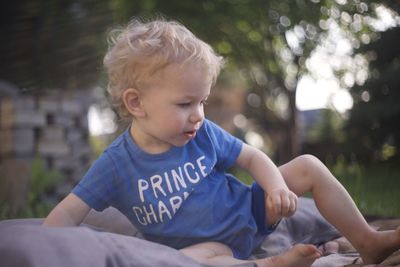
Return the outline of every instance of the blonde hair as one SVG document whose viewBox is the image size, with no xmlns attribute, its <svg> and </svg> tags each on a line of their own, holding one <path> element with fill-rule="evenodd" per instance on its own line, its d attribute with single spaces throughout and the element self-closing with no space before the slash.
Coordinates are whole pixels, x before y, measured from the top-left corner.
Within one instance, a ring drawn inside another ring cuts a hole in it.
<svg viewBox="0 0 400 267">
<path fill-rule="evenodd" d="M 158 71 L 173 63 L 183 64 L 192 63 L 199 64 L 207 70 L 212 83 L 215 84 L 216 80 L 223 65 L 223 58 L 215 53 L 209 45 L 198 38 L 184 26 L 174 21 L 166 21 L 161 19 L 145 23 L 136 19 L 130 22 L 126 28 L 111 30 L 109 37 L 109 49 L 104 58 L 104 65 L 107 71 L 109 80 L 108 89 L 113 104 L 123 118 L 129 116 L 123 104 L 122 98 L 123 92 L 129 88 L 140 88 L 140 85 L 150 79 L 152 75 Z"/>
</svg>

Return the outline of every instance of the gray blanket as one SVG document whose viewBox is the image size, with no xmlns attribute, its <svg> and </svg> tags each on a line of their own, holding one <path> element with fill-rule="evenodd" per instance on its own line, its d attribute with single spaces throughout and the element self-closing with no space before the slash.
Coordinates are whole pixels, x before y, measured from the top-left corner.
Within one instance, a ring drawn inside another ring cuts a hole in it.
<svg viewBox="0 0 400 267">
<path fill-rule="evenodd" d="M 178 251 L 169 247 L 144 240 L 126 218 L 113 209 L 108 209 L 102 213 L 91 212 L 81 227 L 73 227 L 51 228 L 41 226 L 42 219 L 25 219 L 7 220 L 0 222 L 0 266 L 19 267 L 23 266 L 30 267 L 72 267 L 90 266 L 101 267 L 151 267 L 155 266 L 172 267 L 200 267 L 204 266 L 186 257 Z M 298 243 L 309 243 L 318 244 L 338 237 L 338 233 L 331 225 L 326 222 L 318 212 L 312 200 L 301 198 L 299 208 L 295 215 L 282 221 L 274 233 L 267 237 L 260 248 L 254 253 L 253 258 L 265 257 L 279 253 Z M 240 266 L 253 266 L 251 263 Z"/>
</svg>

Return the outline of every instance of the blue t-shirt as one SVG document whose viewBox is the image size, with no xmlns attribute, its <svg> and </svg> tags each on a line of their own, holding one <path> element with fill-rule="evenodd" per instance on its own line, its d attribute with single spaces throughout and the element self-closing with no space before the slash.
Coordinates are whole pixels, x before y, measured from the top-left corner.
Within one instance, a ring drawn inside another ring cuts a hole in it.
<svg viewBox="0 0 400 267">
<path fill-rule="evenodd" d="M 234 164 L 242 148 L 243 143 L 210 121 L 205 120 L 196 137 L 181 147 L 173 147 L 162 154 L 149 154 L 139 148 L 132 139 L 128 130 L 118 137 L 94 163 L 79 184 L 73 189 L 73 193 L 79 197 L 91 207 L 99 211 L 111 206 L 115 207 L 128 217 L 128 218 L 148 240 L 167 245 L 178 249 L 206 241 L 218 241 L 230 246 L 236 258 L 247 259 L 254 248 L 261 243 L 263 236 L 257 232 L 257 226 L 251 210 L 251 189 L 224 171 Z"/>
</svg>

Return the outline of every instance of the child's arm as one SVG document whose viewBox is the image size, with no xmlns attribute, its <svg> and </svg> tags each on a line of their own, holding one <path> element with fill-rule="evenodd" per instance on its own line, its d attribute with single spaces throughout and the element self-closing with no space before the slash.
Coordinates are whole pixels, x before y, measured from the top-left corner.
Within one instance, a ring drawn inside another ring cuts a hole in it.
<svg viewBox="0 0 400 267">
<path fill-rule="evenodd" d="M 72 193 L 70 193 L 52 210 L 44 221 L 42 225 L 49 226 L 79 226 L 84 219 L 91 209 L 85 202 Z"/>
<path fill-rule="evenodd" d="M 272 224 L 281 218 L 293 215 L 297 208 L 297 197 L 287 186 L 278 168 L 266 154 L 259 150 L 246 144 L 244 144 L 236 162 L 239 167 L 242 168 L 248 172 L 264 190 L 267 194 L 267 208 L 270 213 L 268 217 L 268 223 Z"/>
</svg>

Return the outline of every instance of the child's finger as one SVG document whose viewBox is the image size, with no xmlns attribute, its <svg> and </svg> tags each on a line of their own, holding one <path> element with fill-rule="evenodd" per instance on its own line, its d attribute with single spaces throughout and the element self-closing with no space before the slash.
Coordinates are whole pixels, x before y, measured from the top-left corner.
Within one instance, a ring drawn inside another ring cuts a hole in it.
<svg viewBox="0 0 400 267">
<path fill-rule="evenodd" d="M 290 212 L 289 216 L 293 215 L 296 212 L 297 208 L 297 204 L 298 200 L 297 196 L 293 193 L 292 194 L 290 197 L 290 207 L 289 214 Z"/>
<path fill-rule="evenodd" d="M 268 198 L 270 201 L 270 205 L 275 214 L 280 215 L 281 215 L 281 201 L 280 194 L 273 194 L 268 197 Z"/>
<path fill-rule="evenodd" d="M 290 212 L 291 200 L 285 193 L 282 193 L 281 198 L 281 210 L 282 216 L 288 216 Z"/>
</svg>

